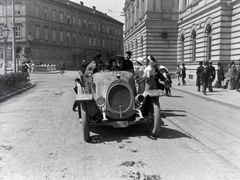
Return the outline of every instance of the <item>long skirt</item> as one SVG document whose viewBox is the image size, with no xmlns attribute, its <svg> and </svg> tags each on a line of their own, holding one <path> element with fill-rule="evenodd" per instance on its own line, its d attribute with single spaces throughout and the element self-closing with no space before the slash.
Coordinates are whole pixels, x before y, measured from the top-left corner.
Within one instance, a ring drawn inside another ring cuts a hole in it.
<svg viewBox="0 0 240 180">
<path fill-rule="evenodd" d="M 146 82 L 145 85 L 145 91 L 148 90 L 158 89 L 157 88 L 156 82 L 154 76 L 150 76 L 150 78 L 144 81 Z"/>
</svg>

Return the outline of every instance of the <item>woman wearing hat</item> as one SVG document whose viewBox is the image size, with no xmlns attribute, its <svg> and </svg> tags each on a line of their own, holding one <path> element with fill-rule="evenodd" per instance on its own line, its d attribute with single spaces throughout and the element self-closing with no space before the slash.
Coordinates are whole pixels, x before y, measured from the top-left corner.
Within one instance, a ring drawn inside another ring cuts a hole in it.
<svg viewBox="0 0 240 180">
<path fill-rule="evenodd" d="M 145 68 L 144 73 L 142 77 L 145 81 L 145 91 L 148 90 L 158 89 L 157 88 L 155 80 L 155 71 L 154 64 L 156 61 L 154 57 L 150 55 L 148 55 L 147 58 L 148 62 L 148 66 Z"/>
</svg>

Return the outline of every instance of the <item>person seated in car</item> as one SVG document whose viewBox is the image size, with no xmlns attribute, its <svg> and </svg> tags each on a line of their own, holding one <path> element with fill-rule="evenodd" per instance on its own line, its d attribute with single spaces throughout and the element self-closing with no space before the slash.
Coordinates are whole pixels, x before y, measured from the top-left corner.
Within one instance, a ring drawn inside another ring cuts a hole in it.
<svg viewBox="0 0 240 180">
<path fill-rule="evenodd" d="M 132 61 L 130 60 L 132 55 L 132 52 L 131 51 L 128 51 L 125 53 L 125 57 L 123 61 L 122 62 L 121 67 L 120 65 L 120 70 L 124 70 L 129 71 L 134 73 L 134 69 Z"/>
<path fill-rule="evenodd" d="M 112 71 L 116 71 L 120 70 L 120 68 L 117 63 L 117 60 L 115 59 L 111 59 L 111 63 L 110 68 L 111 66 L 110 70 Z"/>
<path fill-rule="evenodd" d="M 99 53 L 93 57 L 93 61 L 86 67 L 85 76 L 89 76 L 93 74 L 94 73 L 101 71 L 103 68 L 103 66 L 102 55 Z"/>
</svg>

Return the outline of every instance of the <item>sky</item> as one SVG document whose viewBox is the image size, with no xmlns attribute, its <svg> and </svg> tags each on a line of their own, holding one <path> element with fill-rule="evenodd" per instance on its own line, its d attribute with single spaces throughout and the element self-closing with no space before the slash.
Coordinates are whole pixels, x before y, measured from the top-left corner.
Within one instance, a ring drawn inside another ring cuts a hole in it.
<svg viewBox="0 0 240 180">
<path fill-rule="evenodd" d="M 108 15 L 117 20 L 123 23 L 124 23 L 124 16 L 121 16 L 121 12 L 123 12 L 123 11 L 125 0 L 70 0 L 71 1 L 80 4 L 80 1 L 81 1 L 85 4 L 83 5 L 92 8 L 92 6 L 95 6 L 97 10 L 107 14 Z"/>
</svg>

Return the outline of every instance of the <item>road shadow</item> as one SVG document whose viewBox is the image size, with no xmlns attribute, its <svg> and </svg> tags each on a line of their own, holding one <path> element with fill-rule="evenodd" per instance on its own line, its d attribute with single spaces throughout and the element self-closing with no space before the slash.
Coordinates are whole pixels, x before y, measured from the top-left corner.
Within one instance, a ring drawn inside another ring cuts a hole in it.
<svg viewBox="0 0 240 180">
<path fill-rule="evenodd" d="M 173 95 L 169 96 L 168 97 L 172 98 L 170 97 L 175 98 L 183 98 L 183 96 Z"/>
<path fill-rule="evenodd" d="M 179 114 L 182 113 L 186 113 L 186 111 L 182 110 L 161 110 L 161 116 L 162 118 L 171 117 L 186 117 L 186 115 L 184 114 Z"/>
<path fill-rule="evenodd" d="M 186 138 L 190 138 L 189 136 L 177 130 L 168 128 L 167 126 L 163 126 L 161 127 L 161 131 L 158 137 L 154 137 L 150 135 L 150 128 L 149 124 L 140 124 L 136 125 L 132 125 L 126 128 L 115 128 L 108 126 L 92 126 L 90 127 L 90 131 L 96 135 L 91 136 L 91 140 L 88 142 L 94 144 L 99 144 L 109 142 L 115 142 L 120 143 L 123 141 L 131 141 L 131 138 L 136 137 L 140 138 L 144 137 L 148 137 L 150 140 L 167 139 Z"/>
<path fill-rule="evenodd" d="M 222 96 L 224 94 L 215 94 L 207 93 L 207 96 L 212 96 L 217 95 L 218 96 Z"/>
</svg>

